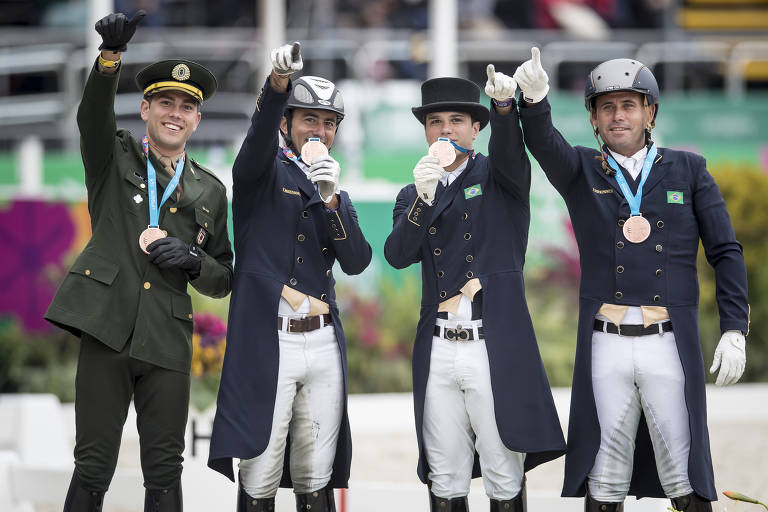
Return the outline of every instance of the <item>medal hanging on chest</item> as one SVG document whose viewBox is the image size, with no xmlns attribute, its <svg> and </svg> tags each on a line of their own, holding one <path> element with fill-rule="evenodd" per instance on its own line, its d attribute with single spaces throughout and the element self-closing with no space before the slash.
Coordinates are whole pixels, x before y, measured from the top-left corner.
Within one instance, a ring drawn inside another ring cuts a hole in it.
<svg viewBox="0 0 768 512">
<path fill-rule="evenodd" d="M 139 247 L 144 253 L 150 254 L 146 247 L 155 241 L 165 237 L 166 235 L 159 227 L 159 210 L 168 198 L 175 190 L 180 180 L 183 170 L 185 157 L 183 155 L 178 161 L 174 175 L 168 184 L 161 199 L 160 204 L 157 203 L 157 184 L 156 171 L 149 157 L 148 137 L 145 135 L 142 141 L 142 145 L 147 161 L 147 165 L 149 216 L 150 223 L 146 229 L 142 231 L 139 237 Z"/>
<path fill-rule="evenodd" d="M 643 186 L 651 170 L 652 166 L 657 154 L 657 150 L 654 143 L 649 149 L 646 156 L 641 173 L 641 179 L 638 185 L 636 194 L 632 194 L 631 190 L 621 170 L 616 162 L 606 149 L 607 162 L 616 173 L 615 177 L 623 194 L 627 201 L 630 207 L 630 217 L 624 222 L 623 229 L 624 236 L 630 243 L 642 243 L 649 237 L 651 230 L 651 226 L 647 219 L 642 216 L 640 209 L 642 198 Z"/>
</svg>

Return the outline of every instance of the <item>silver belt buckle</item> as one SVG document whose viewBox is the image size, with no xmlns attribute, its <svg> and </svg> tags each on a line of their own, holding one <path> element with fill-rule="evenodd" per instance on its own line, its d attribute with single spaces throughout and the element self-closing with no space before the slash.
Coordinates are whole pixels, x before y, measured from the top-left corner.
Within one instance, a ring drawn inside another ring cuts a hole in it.
<svg viewBox="0 0 768 512">
<path fill-rule="evenodd" d="M 470 338 L 470 331 L 459 326 L 457 328 L 451 329 L 449 328 L 445 329 L 445 338 L 451 341 L 468 341 Z"/>
</svg>

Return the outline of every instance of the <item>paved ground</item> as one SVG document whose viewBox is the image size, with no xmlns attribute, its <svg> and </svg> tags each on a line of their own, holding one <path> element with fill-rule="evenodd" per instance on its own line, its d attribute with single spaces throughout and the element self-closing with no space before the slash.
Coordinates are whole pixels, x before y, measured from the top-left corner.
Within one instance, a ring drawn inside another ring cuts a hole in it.
<svg viewBox="0 0 768 512">
<path fill-rule="evenodd" d="M 346 496 L 346 512 L 374 512 L 389 510 L 405 512 L 426 510 L 426 490 L 416 477 L 416 441 L 414 432 L 411 396 L 407 394 L 389 395 L 355 395 L 350 398 L 350 415 L 354 449 L 350 488 Z M 711 386 L 708 390 L 709 423 L 713 460 L 718 491 L 733 490 L 759 498 L 768 499 L 768 385 L 739 385 L 726 389 Z M 205 467 L 206 443 L 200 441 L 196 447 L 200 453 L 196 457 L 186 456 L 184 478 L 185 508 L 186 512 L 219 511 L 234 511 L 236 485 Z M 104 512 L 140 512 L 140 507 L 115 505 L 139 502 L 138 440 L 135 431 L 135 416 L 127 420 L 115 484 L 106 501 Z M 581 500 L 558 498 L 563 472 L 563 458 L 528 472 L 529 510 L 574 511 L 582 510 Z M 660 512 L 666 510 L 668 500 L 627 500 L 626 512 L 637 511 Z M 723 497 L 714 507 L 715 512 L 723 511 L 748 512 L 762 509 L 745 503 L 737 504 Z M 488 509 L 481 481 L 475 480 L 471 492 L 471 506 L 476 511 Z M 568 415 L 569 389 L 555 389 L 554 395 L 560 417 L 565 423 Z M 282 490 L 277 499 L 277 512 L 295 510 L 290 492 Z M 59 512 L 60 507 L 37 506 L 37 512 Z M 207 430 L 209 424 L 204 415 L 201 430 Z M 73 414 L 70 406 L 66 414 Z"/>
</svg>

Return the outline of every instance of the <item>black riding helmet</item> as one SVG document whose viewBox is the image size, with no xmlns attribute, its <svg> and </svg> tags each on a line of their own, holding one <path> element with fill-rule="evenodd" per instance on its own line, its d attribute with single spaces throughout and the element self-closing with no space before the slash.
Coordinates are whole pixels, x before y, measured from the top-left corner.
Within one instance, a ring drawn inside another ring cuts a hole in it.
<svg viewBox="0 0 768 512">
<path fill-rule="evenodd" d="M 337 121 L 337 129 L 344 116 L 344 105 L 341 93 L 334 83 L 326 79 L 315 76 L 304 76 L 293 81 L 291 90 L 284 112 L 287 122 L 287 133 L 283 135 L 287 145 L 297 152 L 301 149 L 296 147 L 290 137 L 292 116 L 292 109 L 297 108 L 327 110 L 336 113 Z"/>
<path fill-rule="evenodd" d="M 585 108 L 591 112 L 594 99 L 599 96 L 604 94 L 621 91 L 632 91 L 640 93 L 646 97 L 648 105 L 656 105 L 653 121 L 658 113 L 659 87 L 653 73 L 644 65 L 637 60 L 624 58 L 610 60 L 600 64 L 591 71 L 587 78 L 585 89 Z"/>
</svg>

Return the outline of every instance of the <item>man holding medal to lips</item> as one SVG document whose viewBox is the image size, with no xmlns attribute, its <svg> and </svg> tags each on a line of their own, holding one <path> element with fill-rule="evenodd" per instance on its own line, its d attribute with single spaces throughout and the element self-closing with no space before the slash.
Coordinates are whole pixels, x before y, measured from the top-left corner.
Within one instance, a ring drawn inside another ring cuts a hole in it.
<svg viewBox="0 0 768 512">
<path fill-rule="evenodd" d="M 233 166 L 233 226 L 237 260 L 229 319 L 227 346 L 210 447 L 209 466 L 234 480 L 233 458 L 239 459 L 238 512 L 272 512 L 278 487 L 293 487 L 298 510 L 335 511 L 333 488 L 347 487 L 352 450 L 347 410 L 345 340 L 335 299 L 333 267 L 336 261 L 347 275 L 360 274 L 369 264 L 373 253 L 358 225 L 356 212 L 347 193 L 339 190 L 340 165 L 328 153 L 345 112 L 341 94 L 332 82 L 319 77 L 305 76 L 292 80 L 289 75 L 304 68 L 298 41 L 271 51 L 272 70 L 257 99 L 251 125 Z M 280 148 L 278 134 L 282 136 L 286 146 Z"/>
<path fill-rule="evenodd" d="M 466 511 L 471 478 L 482 475 L 492 511 L 526 511 L 525 471 L 564 454 L 565 444 L 547 379 L 541 361 L 524 294 L 523 269 L 529 225 L 530 164 L 523 145 L 514 95 L 516 81 L 488 65 L 486 92 L 493 100 L 491 112 L 479 102 L 480 88 L 472 82 L 458 78 L 435 78 L 422 83 L 422 105 L 413 109 L 414 116 L 423 124 L 430 151 L 414 166 L 414 183 L 400 190 L 393 210 L 394 227 L 385 244 L 385 257 L 394 268 L 405 268 L 420 261 L 422 270 L 422 302 L 413 355 L 413 375 L 416 429 L 419 448 L 418 477 L 429 486 L 431 511 Z M 487 157 L 473 151 L 474 140 L 489 120 L 492 130 Z"/>
<path fill-rule="evenodd" d="M 696 264 L 699 238 L 716 276 L 716 291 L 722 334 L 710 373 L 720 370 L 716 385 L 734 384 L 740 377 L 745 367 L 745 338 L 749 324 L 746 273 L 741 244 L 736 240 L 725 203 L 701 155 L 657 147 L 651 137 L 658 111 L 659 88 L 651 71 L 635 59 L 615 59 L 600 64 L 588 76 L 584 100 L 600 150 L 570 146 L 553 126 L 546 96 L 549 88 L 537 48 L 532 48 L 532 58 L 519 67 L 514 75 L 522 91 L 520 113 L 526 144 L 568 206 L 579 248 L 581 264 L 580 309 L 563 496 L 586 496 L 586 511 L 621 511 L 626 495 L 670 498 L 676 511 L 709 511 L 716 497 L 706 421 L 705 375 L 698 335 L 698 286 Z"/>
<path fill-rule="evenodd" d="M 144 95 L 140 105 L 141 118 L 146 122 L 146 133 L 139 142 L 115 125 L 114 100 L 121 68 L 121 57 L 145 12 L 139 11 L 130 21 L 121 13 L 108 15 L 95 24 L 103 40 L 100 54 L 88 78 L 77 116 L 93 235 L 60 286 L 46 314 L 48 320 L 81 338 L 76 385 L 76 425 L 75 470 L 63 510 L 74 512 L 99 511 L 114 472 L 123 428 L 131 398 L 136 408 L 145 491 L 145 510 L 182 511 L 180 480 L 189 397 L 189 375 L 192 352 L 193 314 L 187 284 L 210 297 L 225 297 L 231 289 L 233 256 L 227 233 L 227 199 L 225 186 L 210 172 L 185 154 L 186 143 L 201 119 L 200 104 L 216 91 L 216 79 L 207 69 L 191 61 L 176 59 L 157 62 L 139 72 L 135 81 Z"/>
</svg>

